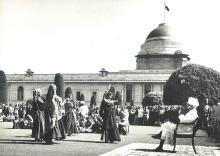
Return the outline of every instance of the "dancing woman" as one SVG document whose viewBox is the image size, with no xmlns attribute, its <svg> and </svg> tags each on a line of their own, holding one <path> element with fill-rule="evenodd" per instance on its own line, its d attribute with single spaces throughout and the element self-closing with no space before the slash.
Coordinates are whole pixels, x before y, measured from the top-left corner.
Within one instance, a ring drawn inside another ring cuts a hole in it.
<svg viewBox="0 0 220 156">
<path fill-rule="evenodd" d="M 52 84 L 49 87 L 46 97 L 46 101 L 45 116 L 45 130 L 46 130 L 44 139 L 47 144 L 53 144 L 52 139 L 58 139 L 62 138 L 62 136 L 59 127 L 58 121 L 60 112 L 59 108 L 59 104 L 61 100 L 61 98 L 56 95 L 56 85 Z"/>
<path fill-rule="evenodd" d="M 31 110 L 33 118 L 33 124 L 32 133 L 32 137 L 35 138 L 36 142 L 38 140 L 42 140 L 44 136 L 45 132 L 45 112 L 44 114 L 45 107 L 45 103 L 43 99 L 41 94 L 41 90 L 39 89 L 37 89 L 33 91 L 33 95 L 32 110 Z"/>
<path fill-rule="evenodd" d="M 114 103 L 118 101 L 111 100 L 112 96 L 112 93 L 110 92 L 105 92 L 103 98 L 100 108 L 99 114 L 103 119 L 103 126 L 102 128 L 103 132 L 101 138 L 102 141 L 103 139 L 103 134 L 105 137 L 105 142 L 121 141 L 121 140 L 117 126 L 116 122 L 116 118 L 114 106 Z"/>
<path fill-rule="evenodd" d="M 73 99 L 71 94 L 70 93 L 64 101 L 65 111 L 65 116 L 64 120 L 65 118 L 64 122 L 65 130 L 68 136 L 69 136 L 74 133 L 78 133 L 77 129 L 76 120 L 76 116 L 75 103 Z"/>
</svg>

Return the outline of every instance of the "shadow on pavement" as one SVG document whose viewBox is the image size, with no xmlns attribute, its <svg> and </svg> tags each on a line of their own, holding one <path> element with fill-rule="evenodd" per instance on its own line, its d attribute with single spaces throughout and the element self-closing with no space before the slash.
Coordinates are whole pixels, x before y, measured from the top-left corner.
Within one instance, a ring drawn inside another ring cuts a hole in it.
<svg viewBox="0 0 220 156">
<path fill-rule="evenodd" d="M 23 138 L 31 138 L 31 136 L 16 136 L 14 137 Z"/>
<path fill-rule="evenodd" d="M 220 143 L 220 138 L 218 137 L 210 137 L 205 140 L 208 142 Z"/>
<path fill-rule="evenodd" d="M 61 140 L 64 141 L 68 141 L 77 142 L 81 142 L 94 143 L 106 143 L 102 141 L 96 141 L 82 140 Z"/>
<path fill-rule="evenodd" d="M 0 139 L 0 144 L 46 144 L 43 142 L 39 142 L 32 140 L 22 140 L 8 139 Z"/>
<path fill-rule="evenodd" d="M 155 149 L 132 149 L 136 151 L 150 152 L 157 152 L 159 151 L 155 151 Z M 160 152 L 164 153 L 176 153 L 176 151 L 164 150 Z"/>
</svg>

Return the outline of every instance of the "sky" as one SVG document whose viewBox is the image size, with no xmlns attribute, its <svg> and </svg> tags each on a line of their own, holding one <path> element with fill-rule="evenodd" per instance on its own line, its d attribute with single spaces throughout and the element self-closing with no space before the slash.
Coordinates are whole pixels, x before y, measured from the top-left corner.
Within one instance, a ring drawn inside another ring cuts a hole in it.
<svg viewBox="0 0 220 156">
<path fill-rule="evenodd" d="M 170 10 L 166 14 L 166 22 L 180 32 L 185 48 L 183 52 L 188 54 L 191 58 L 190 63 L 200 64 L 214 69 L 220 71 L 219 59 L 220 47 L 220 17 L 219 0 L 155 0 L 0 0 L 0 70 L 3 70 L 6 74 L 23 73 L 29 68 L 37 74 L 56 73 L 96 73 L 104 68 L 110 72 L 116 72 L 120 70 L 134 70 L 136 67 L 136 60 L 135 56 L 139 53 L 141 44 L 143 44 L 148 34 L 160 24 L 164 19 L 164 1 Z"/>
</svg>

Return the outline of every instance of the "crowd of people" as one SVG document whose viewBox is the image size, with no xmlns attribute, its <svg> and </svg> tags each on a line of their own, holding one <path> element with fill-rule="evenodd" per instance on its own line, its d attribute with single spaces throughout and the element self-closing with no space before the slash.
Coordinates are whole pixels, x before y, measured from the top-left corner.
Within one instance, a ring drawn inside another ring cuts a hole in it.
<svg viewBox="0 0 220 156">
<path fill-rule="evenodd" d="M 37 141 L 44 141 L 48 144 L 53 144 L 53 139 L 60 140 L 64 139 L 68 136 L 71 136 L 72 134 L 85 133 L 101 133 L 101 139 L 105 138 L 105 142 L 121 141 L 120 134 L 126 135 L 129 130 L 129 113 L 126 107 L 119 106 L 114 104 L 114 100 L 112 100 L 112 93 L 108 91 L 104 93 L 102 102 L 100 107 L 93 105 L 88 106 L 83 100 L 79 101 L 75 101 L 72 94 L 67 95 L 64 100 L 56 94 L 56 86 L 53 84 L 49 86 L 46 96 L 42 94 L 40 89 L 34 89 L 33 94 L 32 100 L 28 100 L 26 104 L 15 104 L 3 105 L 2 110 L 2 115 L 6 118 L 13 117 L 13 128 L 32 128 L 32 137 Z"/>
<path fill-rule="evenodd" d="M 161 146 L 159 146 L 157 150 L 162 150 L 162 146 L 167 134 L 176 129 L 176 125 L 179 121 L 169 118 L 176 116 L 176 114 L 166 113 L 172 111 L 177 112 L 181 109 L 183 114 L 184 110 L 182 106 L 169 106 L 159 105 L 143 107 L 140 105 L 136 106 L 128 105 L 117 105 L 118 101 L 113 99 L 113 93 L 109 91 L 105 91 L 100 107 L 93 105 L 88 106 L 84 100 L 75 101 L 72 94 L 67 94 L 64 100 L 56 94 L 56 86 L 52 83 L 48 89 L 46 96 L 42 94 L 40 89 L 35 89 L 33 92 L 33 96 L 32 100 L 28 100 L 27 103 L 2 105 L 1 110 L 1 114 L 6 118 L 13 119 L 13 128 L 32 128 L 32 136 L 36 141 L 40 141 L 44 140 L 47 144 L 52 144 L 54 139 L 61 140 L 73 134 L 84 133 L 101 133 L 101 139 L 106 142 L 121 141 L 120 134 L 125 135 L 129 133 L 129 128 L 130 124 L 135 125 L 161 125 Z M 201 109 L 199 105 L 196 109 L 196 116 L 194 110 L 194 117 L 199 116 L 201 120 L 200 127 L 207 129 L 209 125 L 210 116 L 212 108 L 207 105 Z M 179 116 L 180 121 L 184 119 Z M 165 129 L 168 127 L 169 130 Z"/>
<path fill-rule="evenodd" d="M 62 103 L 67 103 L 65 108 L 64 104 L 62 104 L 61 109 L 62 120 L 67 122 L 70 117 L 71 119 L 71 112 L 73 112 L 75 121 L 78 126 L 74 129 L 77 133 L 82 132 L 99 132 L 99 128 L 96 124 L 102 124 L 101 118 L 99 112 L 100 107 L 95 105 L 87 106 L 84 101 L 74 101 L 71 94 L 69 98 L 68 96 Z M 163 107 L 154 106 L 142 107 L 142 105 L 133 106 L 127 105 L 125 102 L 124 106 L 116 106 L 115 109 L 117 120 L 117 124 L 119 124 L 119 120 L 121 125 L 125 124 L 126 125 L 130 124 L 131 125 L 158 125 L 164 121 L 165 117 L 165 112 L 170 109 L 168 106 L 161 108 Z M 33 112 L 37 108 L 32 103 L 36 102 L 37 98 L 42 97 L 40 101 L 44 101 L 47 99 L 41 95 L 34 96 L 32 101 L 28 100 L 26 104 L 22 103 L 3 105 L 2 109 L 2 113 L 4 117 L 9 117 L 7 118 L 16 119 L 20 123 L 24 121 L 27 123 L 32 121 L 30 117 L 34 117 Z M 40 104 L 38 109 L 43 111 L 45 106 Z M 120 133 L 125 134 L 125 131 Z M 19 127 L 18 123 L 16 127 Z M 36 94 L 41 94 L 40 92 Z M 29 122 L 27 122 L 27 118 L 28 120 Z M 20 126 L 23 127 L 25 126 Z"/>
<path fill-rule="evenodd" d="M 13 128 L 31 128 L 32 126 L 33 120 L 31 116 L 31 106 L 28 102 L 27 104 L 23 103 L 19 103 L 13 104 L 15 103 L 11 103 L 9 104 L 2 104 L 1 108 L 0 109 L 0 116 L 3 121 L 12 121 L 16 124 L 13 125 Z"/>
</svg>

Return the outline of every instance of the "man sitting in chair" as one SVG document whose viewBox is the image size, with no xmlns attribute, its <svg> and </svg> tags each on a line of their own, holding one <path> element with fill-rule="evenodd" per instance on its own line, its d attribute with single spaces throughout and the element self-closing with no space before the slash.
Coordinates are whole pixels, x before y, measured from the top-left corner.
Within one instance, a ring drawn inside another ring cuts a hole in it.
<svg viewBox="0 0 220 156">
<path fill-rule="evenodd" d="M 159 146 L 154 150 L 159 151 L 163 151 L 163 145 L 166 139 L 170 139 L 170 141 L 174 140 L 172 138 L 175 130 L 176 130 L 178 122 L 179 123 L 190 123 L 192 122 L 198 117 L 196 109 L 195 104 L 194 102 L 190 104 L 191 98 L 189 98 L 188 103 L 187 105 L 186 103 L 185 109 L 188 109 L 188 112 L 186 113 L 183 112 L 184 107 L 181 111 L 180 109 L 180 114 L 178 111 L 172 110 L 168 112 L 168 121 L 164 122 L 161 126 L 160 131 L 160 133 L 151 137 L 155 139 L 160 139 L 160 142 Z"/>
</svg>

